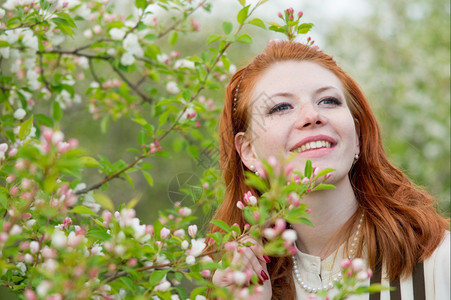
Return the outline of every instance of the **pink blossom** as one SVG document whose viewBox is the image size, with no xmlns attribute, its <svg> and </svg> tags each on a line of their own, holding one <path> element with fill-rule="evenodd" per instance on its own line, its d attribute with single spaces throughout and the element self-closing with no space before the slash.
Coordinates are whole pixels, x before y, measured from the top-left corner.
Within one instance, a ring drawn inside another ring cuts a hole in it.
<svg viewBox="0 0 451 300">
<path fill-rule="evenodd" d="M 21 234 L 22 232 L 22 227 L 16 224 L 14 224 L 9 233 L 11 235 Z"/>
<path fill-rule="evenodd" d="M 274 229 L 278 232 L 280 232 L 286 229 L 286 223 L 284 219 L 279 218 L 275 221 L 275 225 Z"/>
<path fill-rule="evenodd" d="M 136 266 L 138 261 L 137 260 L 136 258 L 130 258 L 127 263 L 128 266 L 132 267 Z"/>
<path fill-rule="evenodd" d="M 167 238 L 169 236 L 170 232 L 170 230 L 168 228 L 164 227 L 163 227 L 160 232 L 160 237 L 163 239 Z"/>
<path fill-rule="evenodd" d="M 191 249 L 189 250 L 189 254 L 195 257 L 199 256 L 206 247 L 206 242 L 205 244 L 204 239 L 192 239 L 191 242 Z"/>
<path fill-rule="evenodd" d="M 293 177 L 293 179 L 296 184 L 299 184 L 301 182 L 300 178 L 298 174 L 294 174 Z"/>
<path fill-rule="evenodd" d="M 15 185 L 11 187 L 9 191 L 12 196 L 16 196 L 17 195 L 19 190 L 17 185 Z"/>
<path fill-rule="evenodd" d="M 188 233 L 193 239 L 196 235 L 198 230 L 197 225 L 190 225 L 188 228 Z"/>
<path fill-rule="evenodd" d="M 72 219 L 70 217 L 66 217 L 63 221 L 63 228 L 68 228 L 71 224 L 72 226 Z"/>
<path fill-rule="evenodd" d="M 6 181 L 8 183 L 12 183 L 16 178 L 17 177 L 13 174 L 11 174 L 7 176 Z"/>
<path fill-rule="evenodd" d="M 209 270 L 202 270 L 201 273 L 202 277 L 207 278 L 209 278 L 211 274 L 211 271 Z"/>
<path fill-rule="evenodd" d="M 277 13 L 279 14 L 277 14 L 279 18 L 282 18 L 283 16 L 284 15 L 280 12 Z"/>
<path fill-rule="evenodd" d="M 183 241 L 181 244 L 181 248 L 185 250 L 189 247 L 189 245 L 188 241 L 184 240 Z"/>
<path fill-rule="evenodd" d="M 56 258 L 57 254 L 56 250 L 51 248 L 47 246 L 46 246 L 42 249 L 41 253 L 44 258 Z"/>
<path fill-rule="evenodd" d="M 309 183 L 310 179 L 309 181 L 309 178 L 305 177 L 301 180 L 301 183 L 305 184 Z"/>
<path fill-rule="evenodd" d="M 303 12 L 301 11 L 298 12 L 298 16 L 300 19 L 303 15 Z"/>
<path fill-rule="evenodd" d="M 30 289 L 26 289 L 24 293 L 26 300 L 37 300 L 36 294 Z"/>
<path fill-rule="evenodd" d="M 186 207 L 183 207 L 179 209 L 179 214 L 182 216 L 187 216 L 191 215 L 192 211 L 190 208 Z"/>
<path fill-rule="evenodd" d="M 105 209 L 102 213 L 103 224 L 105 227 L 109 227 L 108 226 L 112 218 L 112 213 L 110 211 L 106 210 Z"/>
<path fill-rule="evenodd" d="M 254 211 L 252 215 L 255 220 L 259 220 L 260 218 L 260 213 L 258 211 Z"/>
<path fill-rule="evenodd" d="M 17 154 L 18 150 L 17 148 L 11 148 L 9 152 L 8 151 L 8 156 L 11 157 L 13 157 Z"/>
<path fill-rule="evenodd" d="M 68 236 L 67 243 L 68 246 L 74 248 L 78 246 L 83 240 L 84 239 L 84 235 L 78 235 L 73 231 L 71 231 Z"/>
<path fill-rule="evenodd" d="M 24 255 L 24 260 L 25 262 L 30 264 L 33 263 L 33 256 L 31 254 L 27 253 Z"/>
<path fill-rule="evenodd" d="M 241 201 L 237 201 L 237 202 L 236 206 L 240 209 L 242 209 L 240 210 L 244 209 L 244 205 Z"/>
<path fill-rule="evenodd" d="M 286 8 L 286 12 L 289 14 L 290 14 L 294 13 L 294 9 L 291 7 L 287 9 Z"/>
<path fill-rule="evenodd" d="M 343 269 L 344 269 L 351 266 L 351 262 L 350 260 L 346 258 L 347 259 L 343 259 L 340 263 L 340 267 Z"/>
<path fill-rule="evenodd" d="M 370 279 L 368 272 L 365 270 L 361 270 L 363 271 L 358 272 L 356 278 L 360 281 L 364 281 L 368 279 L 369 277 Z"/>
</svg>

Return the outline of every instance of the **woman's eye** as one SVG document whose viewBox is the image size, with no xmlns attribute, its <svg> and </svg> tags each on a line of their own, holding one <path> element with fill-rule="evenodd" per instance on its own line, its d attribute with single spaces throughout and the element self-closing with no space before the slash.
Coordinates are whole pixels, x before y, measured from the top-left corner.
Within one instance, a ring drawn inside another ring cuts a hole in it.
<svg viewBox="0 0 451 300">
<path fill-rule="evenodd" d="M 341 101 L 334 97 L 328 97 L 321 99 L 319 102 L 319 104 L 327 105 L 331 105 L 336 106 L 343 104 L 342 103 Z"/>
<path fill-rule="evenodd" d="M 292 107 L 292 105 L 288 103 L 279 103 L 270 109 L 269 114 L 271 114 L 282 111 L 291 109 Z"/>
</svg>

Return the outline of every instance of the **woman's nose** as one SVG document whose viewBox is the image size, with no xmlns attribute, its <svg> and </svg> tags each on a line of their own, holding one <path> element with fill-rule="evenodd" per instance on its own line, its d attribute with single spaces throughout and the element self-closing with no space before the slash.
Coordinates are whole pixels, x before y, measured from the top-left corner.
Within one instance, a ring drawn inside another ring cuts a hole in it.
<svg viewBox="0 0 451 300">
<path fill-rule="evenodd" d="M 296 121 L 296 128 L 303 128 L 319 126 L 324 125 L 325 121 L 323 117 L 318 110 L 318 107 L 311 103 L 306 103 L 300 107 L 300 110 L 299 115 Z"/>
</svg>

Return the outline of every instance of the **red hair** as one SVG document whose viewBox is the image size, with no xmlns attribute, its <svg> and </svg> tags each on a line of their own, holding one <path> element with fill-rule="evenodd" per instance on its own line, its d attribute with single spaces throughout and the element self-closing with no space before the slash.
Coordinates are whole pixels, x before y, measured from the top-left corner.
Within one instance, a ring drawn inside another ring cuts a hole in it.
<svg viewBox="0 0 451 300">
<path fill-rule="evenodd" d="M 416 264 L 430 256 L 442 240 L 444 231 L 449 228 L 449 221 L 441 217 L 435 210 L 436 200 L 425 191 L 416 186 L 399 170 L 392 165 L 388 160 L 383 147 L 378 124 L 367 100 L 356 82 L 338 66 L 331 56 L 311 47 L 298 43 L 285 41 L 270 43 L 263 53 L 259 55 L 247 66 L 237 72 L 232 78 L 226 89 L 225 100 L 219 127 L 220 147 L 220 165 L 226 186 L 226 194 L 213 218 L 222 220 L 229 224 L 236 223 L 244 227 L 245 221 L 241 211 L 236 206 L 236 202 L 241 199 L 246 191 L 251 190 L 245 183 L 244 172 L 246 168 L 235 150 L 234 141 L 235 133 L 246 132 L 249 124 L 249 116 L 248 107 L 252 90 L 260 75 L 274 63 L 289 60 L 314 62 L 333 72 L 340 80 L 345 90 L 346 99 L 352 115 L 360 123 L 360 156 L 349 175 L 360 210 L 366 212 L 362 230 L 368 253 L 370 267 L 374 269 L 377 263 L 384 262 L 390 281 L 411 273 Z M 272 283 L 273 298 L 295 299 L 295 286 L 291 275 L 292 265 L 291 258 L 273 258 L 268 267 Z M 357 218 L 357 212 L 340 232 L 344 241 L 348 240 L 352 232 L 352 226 Z M 357 255 L 362 255 L 362 240 L 357 250 Z M 236 96 L 238 100 L 234 108 L 233 100 Z M 219 231 L 219 228 L 211 227 L 212 232 Z M 239 83 L 239 89 L 237 94 L 235 89 Z"/>
</svg>

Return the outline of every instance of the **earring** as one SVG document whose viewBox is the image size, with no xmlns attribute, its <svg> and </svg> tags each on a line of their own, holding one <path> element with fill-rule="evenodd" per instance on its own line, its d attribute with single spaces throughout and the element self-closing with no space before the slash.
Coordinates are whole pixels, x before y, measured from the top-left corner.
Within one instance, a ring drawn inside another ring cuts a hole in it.
<svg viewBox="0 0 451 300">
<path fill-rule="evenodd" d="M 256 176 L 259 176 L 259 174 L 257 170 L 255 173 Z"/>
<path fill-rule="evenodd" d="M 355 154 L 354 159 L 357 160 L 359 159 L 359 155 L 357 154 Z"/>
<path fill-rule="evenodd" d="M 254 165 L 250 165 L 249 169 L 253 172 L 255 171 L 255 166 Z"/>
</svg>

